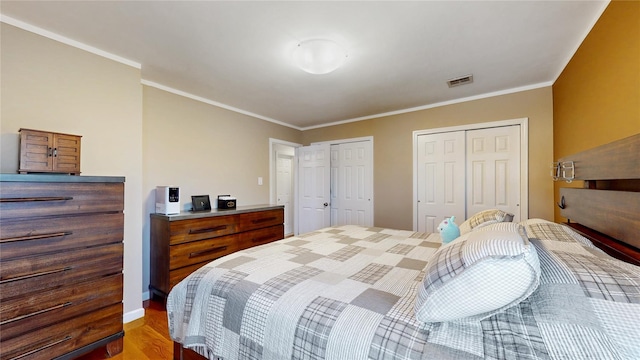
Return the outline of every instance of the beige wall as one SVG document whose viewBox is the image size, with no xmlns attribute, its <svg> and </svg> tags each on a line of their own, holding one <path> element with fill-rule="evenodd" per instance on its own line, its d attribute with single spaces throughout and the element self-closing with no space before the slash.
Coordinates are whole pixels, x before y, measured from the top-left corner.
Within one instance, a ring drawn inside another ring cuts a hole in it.
<svg viewBox="0 0 640 360">
<path fill-rule="evenodd" d="M 303 136 L 303 143 L 367 136 L 374 136 L 374 187 L 375 207 L 374 222 L 376 226 L 406 229 L 412 229 L 413 223 L 412 195 L 413 179 L 412 135 L 413 131 L 427 129 L 522 118 L 529 117 L 529 216 L 553 220 L 553 186 L 549 175 L 549 166 L 552 159 L 553 138 L 552 127 L 552 95 L 550 86 L 538 89 L 488 98 L 387 117 L 304 131 Z"/>
<path fill-rule="evenodd" d="M 300 131 L 227 110 L 148 86 L 144 86 L 144 129 L 143 133 L 144 173 L 143 198 L 147 214 L 155 211 L 155 187 L 161 185 L 174 185 L 180 187 L 181 205 L 184 210 L 190 210 L 191 195 L 209 195 L 213 202 L 218 194 L 230 194 L 236 196 L 238 206 L 269 203 L 269 137 L 297 143 L 302 135 Z M 143 257 L 144 269 L 149 269 L 149 215 L 145 215 L 144 224 L 144 246 Z M 149 272 L 145 272 L 142 284 L 149 284 Z M 263 185 L 258 185 L 258 177 L 263 177 Z"/>
<path fill-rule="evenodd" d="M 190 209 L 191 195 L 203 195 L 230 194 L 238 196 L 238 206 L 269 203 L 269 137 L 293 142 L 298 141 L 301 135 L 300 131 L 227 110 L 148 86 L 144 86 L 144 173 L 151 175 L 145 178 L 145 190 L 152 191 L 159 185 L 179 185 L 181 189 L 181 203 L 186 210 Z M 258 177 L 263 177 L 265 183 L 260 186 L 257 181 Z"/>
<path fill-rule="evenodd" d="M 3 23 L 1 31 L 1 81 L 0 164 L 2 173 L 16 173 L 18 166 L 18 129 L 22 127 L 83 135 L 81 169 L 83 175 L 125 176 L 125 288 L 124 292 L 125 322 L 143 315 L 142 301 L 149 282 L 149 213 L 154 211 L 153 191 L 157 185 L 177 185 L 181 187 L 183 209 L 187 207 L 191 195 L 228 193 L 238 196 L 240 205 L 269 203 L 269 137 L 299 143 L 300 131 L 236 113 L 141 84 L 141 70 Z M 257 186 L 258 176 L 264 177 L 264 185 Z"/>
<path fill-rule="evenodd" d="M 612 1 L 553 86 L 554 116 L 554 158 L 558 159 L 575 153 L 635 134 L 640 133 L 640 1 Z M 558 202 L 560 187 L 582 187 L 582 181 L 577 181 L 570 184 L 558 182 L 555 187 L 555 197 Z M 555 221 L 565 221 L 556 206 Z"/>
<path fill-rule="evenodd" d="M 140 70 L 2 23 L 1 28 L 1 120 L 0 124 L 1 142 L 1 173 L 16 173 L 18 166 L 18 131 L 20 127 L 82 135 L 81 170 L 83 175 L 110 176 L 125 176 L 125 185 L 124 313 L 142 312 L 142 295 L 140 288 L 142 281 L 142 270 L 140 260 L 142 256 L 141 226 L 142 214 L 141 194 L 142 177 L 142 88 L 140 84 Z"/>
</svg>

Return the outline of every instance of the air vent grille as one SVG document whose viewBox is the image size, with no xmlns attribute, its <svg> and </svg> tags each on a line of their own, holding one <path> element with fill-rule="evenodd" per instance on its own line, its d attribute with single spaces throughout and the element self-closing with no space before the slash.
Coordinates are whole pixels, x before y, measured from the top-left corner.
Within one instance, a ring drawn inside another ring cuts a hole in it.
<svg viewBox="0 0 640 360">
<path fill-rule="evenodd" d="M 469 74 L 461 77 L 450 79 L 446 82 L 450 88 L 453 87 L 472 83 L 473 81 L 473 75 Z"/>
</svg>

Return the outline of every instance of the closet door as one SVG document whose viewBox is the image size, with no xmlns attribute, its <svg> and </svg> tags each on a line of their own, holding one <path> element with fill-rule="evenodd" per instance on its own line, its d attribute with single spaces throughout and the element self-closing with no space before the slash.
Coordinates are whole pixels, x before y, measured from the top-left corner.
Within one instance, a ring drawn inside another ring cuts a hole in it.
<svg viewBox="0 0 640 360">
<path fill-rule="evenodd" d="M 473 130 L 466 131 L 467 163 L 467 216 L 470 216 L 482 210 L 496 208 L 514 214 L 514 221 L 520 221 L 520 125 Z"/>
<path fill-rule="evenodd" d="M 330 146 L 327 144 L 322 144 L 296 148 L 296 155 L 298 159 L 298 167 L 299 171 L 298 176 L 298 214 L 298 234 L 304 233 L 330 226 L 330 210 L 329 206 L 330 198 Z"/>
<path fill-rule="evenodd" d="M 417 135 L 415 146 L 417 153 L 415 158 L 416 184 L 416 230 L 423 232 L 437 232 L 437 225 L 445 218 L 455 216 L 458 225 L 472 215 L 483 210 L 496 208 L 514 214 L 514 221 L 521 221 L 521 151 L 520 124 L 469 130 L 458 130 L 447 132 Z"/>
<path fill-rule="evenodd" d="M 372 146 L 371 141 L 361 141 L 331 145 L 331 226 L 350 224 L 364 226 L 373 226 L 373 206 L 372 202 L 373 186 Z"/>
<path fill-rule="evenodd" d="M 445 218 L 455 216 L 459 225 L 465 218 L 465 131 L 439 133 L 417 136 L 417 231 L 424 232 L 437 232 L 437 226 Z"/>
</svg>

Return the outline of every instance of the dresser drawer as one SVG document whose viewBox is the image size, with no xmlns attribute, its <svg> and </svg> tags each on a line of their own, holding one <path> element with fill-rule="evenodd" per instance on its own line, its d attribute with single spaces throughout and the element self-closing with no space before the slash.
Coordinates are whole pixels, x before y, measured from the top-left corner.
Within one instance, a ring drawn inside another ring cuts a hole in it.
<svg viewBox="0 0 640 360">
<path fill-rule="evenodd" d="M 241 232 L 283 224 L 284 220 L 284 213 L 282 209 L 274 209 L 265 211 L 240 214 L 240 219 L 238 225 L 238 231 Z"/>
<path fill-rule="evenodd" d="M 172 288 L 189 275 L 210 262 L 209 260 L 204 262 L 198 263 L 196 264 L 170 271 L 169 274 L 169 287 L 166 292 L 168 293 Z"/>
<path fill-rule="evenodd" d="M 3 220 L 19 218 L 72 214 L 83 214 L 101 212 L 122 212 L 124 208 L 124 183 L 56 183 L 34 182 L 3 182 L 0 188 L 0 210 Z"/>
<path fill-rule="evenodd" d="M 5 341 L 21 334 L 28 334 L 40 328 L 50 324 L 68 320 L 73 317 L 80 315 L 121 302 L 123 289 L 122 283 L 124 275 L 120 274 L 94 279 L 69 286 L 57 288 L 47 291 L 33 293 L 0 302 L 0 341 Z"/>
<path fill-rule="evenodd" d="M 75 248 L 80 248 L 111 243 L 123 242 L 124 217 L 123 213 L 105 214 L 98 214 L 82 216 L 70 216 L 46 218 L 6 220 L 3 213 L 0 222 L 0 256 L 3 260 L 37 254 L 64 251 Z"/>
<path fill-rule="evenodd" d="M 271 227 L 247 232 L 241 233 L 239 237 L 239 245 L 238 243 L 240 249 L 246 249 L 251 247 L 268 243 L 278 240 L 283 239 L 284 231 L 284 225 L 277 225 Z"/>
<path fill-rule="evenodd" d="M 8 359 L 18 358 L 22 360 L 49 360 L 84 346 L 122 332 L 122 318 L 123 314 L 122 303 L 96 310 L 90 313 L 31 332 L 28 336 L 17 337 L 0 342 L 0 359 Z"/>
<path fill-rule="evenodd" d="M 217 216 L 202 218 L 183 220 L 171 222 L 170 227 L 170 244 L 172 245 L 220 236 L 232 234 L 238 231 L 235 217 L 233 215 L 229 216 Z"/>
<path fill-rule="evenodd" d="M 18 258 L 0 262 L 0 302 L 12 298 L 35 292 L 62 286 L 74 286 L 75 283 L 84 281 L 89 278 L 121 273 L 123 265 L 123 243 L 118 243 L 109 245 L 64 252 L 57 254 L 48 254 L 32 257 Z"/>
<path fill-rule="evenodd" d="M 170 252 L 169 267 L 171 270 L 215 259 L 238 250 L 237 243 L 238 235 L 225 236 L 174 245 L 170 246 Z"/>
</svg>

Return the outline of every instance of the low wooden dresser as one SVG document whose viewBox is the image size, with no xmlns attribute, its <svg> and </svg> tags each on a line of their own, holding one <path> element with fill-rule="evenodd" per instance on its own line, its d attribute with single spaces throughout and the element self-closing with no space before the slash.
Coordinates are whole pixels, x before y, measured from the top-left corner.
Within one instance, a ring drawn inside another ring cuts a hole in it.
<svg viewBox="0 0 640 360">
<path fill-rule="evenodd" d="M 124 177 L 96 177 L 42 174 L 36 175 L 0 174 L 0 359 L 71 359 L 105 345 L 110 355 L 121 352 L 123 343 L 123 289 Z"/>
<path fill-rule="evenodd" d="M 233 210 L 213 210 L 209 212 L 199 213 L 184 212 L 177 215 L 151 214 L 151 229 L 150 238 L 151 248 L 150 265 L 151 269 L 150 288 L 153 294 L 164 300 L 173 287 L 188 275 L 212 260 L 236 251 L 282 239 L 284 235 L 284 206 L 259 205 L 239 207 Z"/>
</svg>

